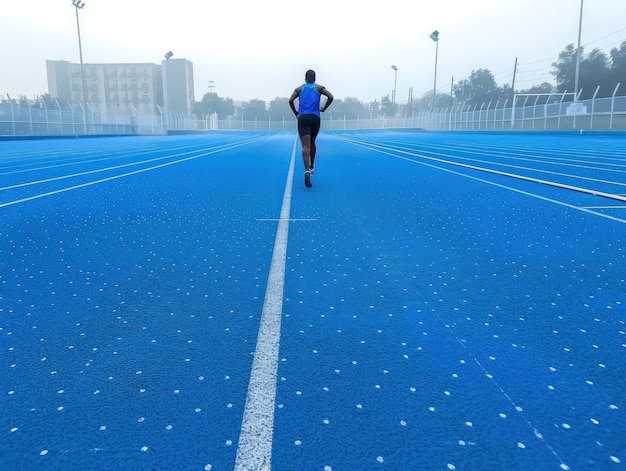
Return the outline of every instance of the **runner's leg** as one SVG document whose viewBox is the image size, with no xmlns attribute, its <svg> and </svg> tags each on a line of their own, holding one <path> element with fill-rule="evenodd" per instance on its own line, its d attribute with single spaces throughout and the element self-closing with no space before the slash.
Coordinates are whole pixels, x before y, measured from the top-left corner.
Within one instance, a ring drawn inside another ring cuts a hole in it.
<svg viewBox="0 0 626 471">
<path fill-rule="evenodd" d="M 307 170 L 311 167 L 312 154 L 311 153 L 311 135 L 301 135 L 302 151 L 302 155 L 303 159 L 304 169 Z"/>
<path fill-rule="evenodd" d="M 320 129 L 320 118 L 316 118 L 311 126 L 311 135 L 310 158 L 311 156 L 310 164 L 310 168 L 314 168 L 316 154 L 317 150 L 316 143 L 316 139 Z"/>
</svg>

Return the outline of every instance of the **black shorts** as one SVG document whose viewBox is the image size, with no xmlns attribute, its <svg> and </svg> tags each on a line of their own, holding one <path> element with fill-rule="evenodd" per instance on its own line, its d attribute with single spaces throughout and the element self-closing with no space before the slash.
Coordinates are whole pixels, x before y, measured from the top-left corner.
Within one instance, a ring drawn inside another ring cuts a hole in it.
<svg viewBox="0 0 626 471">
<path fill-rule="evenodd" d="M 312 140 L 314 140 L 319 132 L 321 122 L 320 117 L 314 114 L 300 114 L 297 119 L 298 123 L 298 131 L 300 138 L 306 135 L 310 135 Z"/>
</svg>

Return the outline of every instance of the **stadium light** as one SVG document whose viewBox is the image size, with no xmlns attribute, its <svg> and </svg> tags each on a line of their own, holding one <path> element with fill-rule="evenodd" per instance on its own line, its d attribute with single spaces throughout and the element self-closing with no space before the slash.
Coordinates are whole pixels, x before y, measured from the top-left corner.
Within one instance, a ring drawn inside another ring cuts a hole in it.
<svg viewBox="0 0 626 471">
<path fill-rule="evenodd" d="M 72 4 L 75 8 L 76 14 L 77 30 L 78 34 L 79 52 L 81 71 L 81 84 L 83 99 L 85 106 L 87 104 L 84 68 L 82 52 L 82 44 L 81 39 L 79 19 L 78 10 L 84 8 L 85 3 L 78 0 L 72 0 Z"/>
<path fill-rule="evenodd" d="M 392 103 L 395 104 L 396 95 L 397 75 L 398 68 L 396 65 L 392 65 L 391 67 L 394 71 L 394 87 L 392 97 Z"/>
<path fill-rule="evenodd" d="M 583 6 L 583 0 L 581 0 L 580 7 L 580 12 L 578 34 L 578 39 L 576 55 L 575 83 L 574 90 L 575 95 L 574 97 L 574 101 L 577 101 L 579 90 L 578 88 L 579 84 L 580 60 L 581 52 L 581 34 L 582 28 Z"/>
<path fill-rule="evenodd" d="M 436 98 L 436 94 L 437 72 L 438 50 L 438 48 L 439 32 L 436 30 L 431 33 L 429 37 L 436 43 L 435 65 L 434 72 L 434 78 L 433 101 L 433 112 L 435 108 Z"/>
<path fill-rule="evenodd" d="M 164 56 L 166 60 L 168 60 L 173 56 L 173 52 L 172 51 L 168 51 L 165 55 L 166 56 Z"/>
</svg>

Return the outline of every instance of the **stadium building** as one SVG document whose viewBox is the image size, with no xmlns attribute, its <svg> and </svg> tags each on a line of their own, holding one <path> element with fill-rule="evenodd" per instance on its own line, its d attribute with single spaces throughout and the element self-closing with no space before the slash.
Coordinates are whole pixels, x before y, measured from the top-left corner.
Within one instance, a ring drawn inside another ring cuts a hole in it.
<svg viewBox="0 0 626 471">
<path fill-rule="evenodd" d="M 194 100 L 193 64 L 185 59 L 170 59 L 161 61 L 161 65 L 148 63 L 96 64 L 77 64 L 64 61 L 46 61 L 49 94 L 57 100 L 77 106 L 86 101 L 91 107 L 104 112 L 113 113 L 126 112 L 130 108 L 141 114 L 155 114 L 158 107 L 164 107 L 166 111 L 187 113 L 191 112 Z"/>
</svg>

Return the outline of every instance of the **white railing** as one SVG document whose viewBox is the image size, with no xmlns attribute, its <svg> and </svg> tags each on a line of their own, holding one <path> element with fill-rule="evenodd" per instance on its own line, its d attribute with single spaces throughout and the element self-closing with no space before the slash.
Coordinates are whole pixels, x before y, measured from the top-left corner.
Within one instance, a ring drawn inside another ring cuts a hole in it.
<svg viewBox="0 0 626 471">
<path fill-rule="evenodd" d="M 574 102 L 567 102 L 557 96 L 547 103 L 537 105 L 537 99 L 532 106 L 511 106 L 511 101 L 507 100 L 487 103 L 480 106 L 457 105 L 432 111 L 416 112 L 409 116 L 358 116 L 354 119 L 323 117 L 322 129 L 329 131 L 417 128 L 432 131 L 523 131 L 626 130 L 626 96 L 614 95 L 609 98 L 595 98 Z M 273 132 L 296 130 L 296 120 L 291 116 L 274 119 L 269 118 L 245 120 L 239 116 L 219 120 L 215 114 L 198 120 L 194 115 L 167 111 L 159 107 L 157 114 L 141 114 L 131 106 L 128 113 L 120 114 L 105 113 L 92 109 L 64 110 L 59 106 L 53 109 L 18 106 L 11 102 L 1 102 L 0 107 L 0 136 L 100 135 L 119 134 L 165 134 L 172 131 L 242 131 Z"/>
<path fill-rule="evenodd" d="M 197 119 L 194 115 L 175 112 L 168 112 L 159 107 L 157 114 L 141 114 L 131 105 L 126 113 L 108 113 L 95 109 L 82 107 L 70 109 L 68 105 L 64 108 L 57 103 L 54 109 L 44 107 L 18 106 L 12 100 L 0 102 L 0 136 L 43 136 L 86 135 L 137 134 L 164 134 L 169 131 L 182 130 L 197 130 Z"/>
<path fill-rule="evenodd" d="M 458 105 L 433 111 L 417 112 L 409 116 L 358 116 L 354 119 L 323 117 L 322 129 L 330 131 L 336 131 L 370 129 L 417 128 L 433 131 L 556 131 L 587 130 L 626 130 L 626 96 L 615 96 L 607 98 L 585 100 L 576 102 L 565 102 L 557 95 L 557 100 L 542 104 L 535 104 L 531 106 L 517 106 L 513 109 L 509 100 L 486 103 L 480 106 Z M 208 130 L 245 131 L 271 132 L 296 129 L 296 123 L 293 117 L 278 119 L 267 118 L 253 121 L 235 117 L 219 120 L 215 116 L 198 127 Z"/>
</svg>

